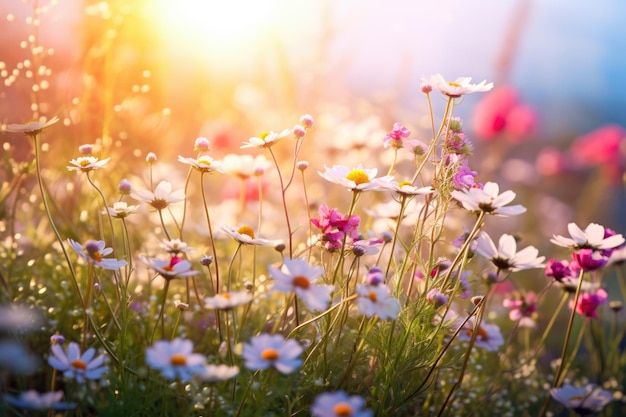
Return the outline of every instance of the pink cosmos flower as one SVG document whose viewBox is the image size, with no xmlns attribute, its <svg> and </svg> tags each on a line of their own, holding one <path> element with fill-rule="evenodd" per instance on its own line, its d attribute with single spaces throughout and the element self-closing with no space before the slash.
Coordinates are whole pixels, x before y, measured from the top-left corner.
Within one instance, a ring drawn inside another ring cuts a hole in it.
<svg viewBox="0 0 626 417">
<path fill-rule="evenodd" d="M 607 302 L 608 296 L 607 292 L 603 288 L 599 288 L 592 292 L 585 292 L 581 294 L 575 307 L 576 312 L 581 315 L 585 317 L 592 318 L 596 318 L 598 317 L 596 309 L 603 303 Z M 570 300 L 569 307 L 573 308 L 574 304 L 574 300 Z"/>
<path fill-rule="evenodd" d="M 596 165 L 601 166 L 606 177 L 615 182 L 621 181 L 624 168 L 624 164 L 621 149 L 626 139 L 626 132 L 620 125 L 608 125 L 599 128 L 587 134 L 576 139 L 571 145 L 570 152 L 575 162 L 582 166 Z"/>
<path fill-rule="evenodd" d="M 509 299 L 507 298 L 503 300 L 503 307 L 510 308 L 509 317 L 511 321 L 519 321 L 519 326 L 524 327 L 535 327 L 536 324 L 533 318 L 536 312 L 537 307 L 536 294 L 533 292 L 529 292 L 520 298 L 514 299 Z"/>
<path fill-rule="evenodd" d="M 581 249 L 573 253 L 572 254 L 573 261 L 577 263 L 583 271 L 588 272 L 597 270 L 602 268 L 607 265 L 609 260 L 609 256 L 600 251 L 596 251 L 592 249 L 584 248 L 586 249 Z"/>
<path fill-rule="evenodd" d="M 411 132 L 405 127 L 401 124 L 396 122 L 393 126 L 392 130 L 384 137 L 383 142 L 385 148 L 391 146 L 396 149 L 401 149 L 404 145 L 404 139 L 406 139 L 410 136 Z"/>
<path fill-rule="evenodd" d="M 505 84 L 494 89 L 483 97 L 477 104 L 474 109 L 473 118 L 473 125 L 474 131 L 479 138 L 485 140 L 492 140 L 502 133 L 506 127 L 508 114 L 516 104 L 518 99 L 518 94 L 515 88 Z"/>
</svg>

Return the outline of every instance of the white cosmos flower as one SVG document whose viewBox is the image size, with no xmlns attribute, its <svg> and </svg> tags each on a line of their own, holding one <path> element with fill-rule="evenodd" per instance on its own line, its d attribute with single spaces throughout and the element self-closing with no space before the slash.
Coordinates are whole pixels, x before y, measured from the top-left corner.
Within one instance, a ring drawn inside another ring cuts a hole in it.
<svg viewBox="0 0 626 417">
<path fill-rule="evenodd" d="M 405 196 L 426 195 L 434 193 L 435 191 L 432 186 L 420 187 L 415 186 L 410 183 L 412 182 L 404 181 L 399 182 L 393 181 L 382 183 L 382 187 L 392 190 L 401 195 Z"/>
<path fill-rule="evenodd" d="M 497 183 L 487 182 L 482 189 L 478 188 L 471 188 L 463 191 L 455 190 L 451 192 L 452 197 L 461 202 L 464 208 L 470 211 L 477 212 L 483 211 L 488 214 L 503 216 L 511 216 L 521 214 L 526 212 L 526 208 L 520 205 L 509 206 L 504 207 L 514 199 L 516 195 L 513 191 L 509 190 L 499 194 L 499 187 Z"/>
<path fill-rule="evenodd" d="M 86 379 L 97 379 L 101 377 L 107 369 L 104 365 L 105 357 L 106 356 L 102 355 L 95 357 L 96 352 L 94 348 L 88 348 L 81 356 L 79 344 L 71 341 L 64 352 L 62 346 L 57 344 L 51 346 L 52 355 L 48 357 L 48 363 L 54 368 L 62 372 L 67 379 L 75 379 L 78 383 L 82 383 Z"/>
<path fill-rule="evenodd" d="M 233 308 L 237 306 L 244 305 L 252 300 L 252 295 L 247 291 L 232 291 L 230 292 L 221 292 L 212 297 L 205 298 L 204 303 L 204 307 L 210 309 L 216 309 L 225 310 Z"/>
<path fill-rule="evenodd" d="M 318 310 L 322 310 L 326 308 L 330 301 L 330 295 L 333 290 L 333 286 L 319 285 L 315 284 L 318 278 L 324 271 L 323 268 L 317 267 L 318 268 L 311 267 L 307 261 L 303 259 L 285 259 L 284 263 L 280 269 L 272 266 L 268 267 L 269 273 L 275 281 L 273 289 L 279 292 L 286 293 L 293 292 L 306 303 L 310 309 Z"/>
<path fill-rule="evenodd" d="M 151 367 L 159 370 L 167 380 L 179 379 L 184 382 L 191 380 L 192 376 L 205 374 L 205 366 L 206 358 L 203 354 L 193 353 L 193 345 L 192 341 L 186 339 L 176 338 L 171 341 L 161 340 L 156 342 L 146 350 L 146 363 Z"/>
<path fill-rule="evenodd" d="M 390 296 L 390 290 L 385 284 L 374 285 L 358 284 L 357 291 L 358 296 L 356 300 L 359 312 L 367 317 L 378 316 L 381 320 L 390 319 L 396 319 L 400 311 L 400 305 L 398 300 Z"/>
<path fill-rule="evenodd" d="M 440 74 L 436 74 L 427 79 L 423 79 L 424 83 L 438 89 L 443 94 L 453 98 L 457 98 L 469 93 L 490 91 L 493 87 L 493 83 L 488 83 L 484 80 L 478 84 L 471 84 L 471 77 L 460 77 L 453 81 L 446 81 L 444 77 Z"/>
<path fill-rule="evenodd" d="M 114 249 L 105 247 L 105 241 L 98 241 L 90 240 L 86 242 L 84 246 L 77 242 L 71 239 L 68 239 L 69 244 L 77 253 L 80 257 L 90 262 L 95 266 L 110 270 L 117 270 L 126 265 L 126 261 L 112 258 L 103 258 L 112 253 Z"/>
<path fill-rule="evenodd" d="M 110 158 L 100 160 L 96 157 L 92 156 L 81 156 L 68 162 L 72 165 L 68 165 L 67 168 L 70 171 L 77 171 L 86 172 L 102 168 L 110 161 Z"/>
<path fill-rule="evenodd" d="M 554 399 L 568 408 L 573 409 L 578 415 L 583 415 L 599 413 L 607 404 L 614 400 L 613 394 L 593 384 L 589 384 L 583 387 L 575 387 L 569 384 L 565 384 L 560 388 L 551 388 L 550 393 Z"/>
<path fill-rule="evenodd" d="M 202 370 L 193 374 L 197 379 L 204 382 L 218 382 L 226 380 L 238 375 L 239 371 L 239 367 L 235 366 L 221 365 L 215 365 L 209 364 L 204 366 Z"/>
<path fill-rule="evenodd" d="M 487 233 L 481 232 L 477 239 L 477 243 L 476 252 L 488 259 L 500 270 L 509 270 L 513 272 L 528 269 L 544 267 L 545 256 L 538 257 L 538 250 L 533 246 L 529 246 L 517 252 L 516 242 L 514 237 L 505 233 L 500 237 L 497 248 L 492 240 Z"/>
<path fill-rule="evenodd" d="M 115 218 L 125 218 L 131 214 L 135 213 L 139 206 L 135 205 L 128 205 L 126 202 L 120 201 L 113 203 L 113 207 L 108 207 L 102 211 L 102 214 L 108 214 Z"/>
<path fill-rule="evenodd" d="M 263 155 L 258 155 L 254 157 L 248 154 L 244 155 L 232 154 L 227 154 L 223 160 L 223 169 L 226 174 L 230 174 L 242 179 L 246 179 L 256 175 L 261 172 L 264 172 L 270 168 L 273 164 Z"/>
<path fill-rule="evenodd" d="M 575 250 L 582 249 L 602 250 L 615 248 L 625 242 L 624 237 L 620 234 L 613 235 L 609 237 L 605 238 L 605 228 L 599 224 L 591 223 L 586 227 L 584 231 L 574 223 L 568 223 L 568 230 L 572 239 L 557 235 L 554 235 L 551 242 L 559 246 L 571 248 Z"/>
<path fill-rule="evenodd" d="M 376 168 L 368 169 L 359 164 L 356 168 L 352 169 L 339 165 L 335 165 L 331 168 L 325 167 L 325 172 L 318 171 L 318 174 L 323 178 L 329 181 L 343 186 L 352 191 L 357 191 L 380 190 L 383 186 L 388 188 L 393 178 L 392 176 L 385 176 L 376 178 L 378 171 Z"/>
<path fill-rule="evenodd" d="M 223 172 L 222 162 L 214 160 L 214 159 L 207 155 L 202 155 L 197 158 L 188 158 L 178 155 L 178 161 L 191 166 L 195 169 L 201 172 L 208 173 L 217 171 L 218 172 Z"/>
<path fill-rule="evenodd" d="M 276 242 L 269 240 L 256 237 L 253 229 L 248 226 L 244 226 L 236 228 L 229 226 L 222 226 L 221 230 L 241 244 L 255 245 L 266 246 L 270 246 L 276 244 Z"/>
<path fill-rule="evenodd" d="M 144 190 L 131 191 L 131 197 L 139 201 L 148 203 L 157 210 L 162 210 L 168 207 L 170 204 L 179 202 L 184 200 L 185 198 L 184 190 L 180 190 L 172 191 L 172 184 L 166 181 L 161 181 L 156 187 L 154 191 Z"/>
<path fill-rule="evenodd" d="M 272 146 L 277 142 L 292 133 L 291 129 L 286 129 L 279 133 L 277 133 L 272 131 L 263 133 L 257 137 L 252 137 L 240 147 L 241 149 L 250 148 L 268 148 Z"/>
<path fill-rule="evenodd" d="M 270 334 L 264 333 L 252 338 L 249 343 L 243 343 L 242 356 L 245 361 L 246 368 L 253 370 L 264 370 L 270 367 L 274 367 L 278 371 L 283 374 L 288 374 L 294 371 L 302 365 L 302 359 L 299 358 L 303 350 L 302 346 L 296 341 L 292 339 L 284 339 L 282 335 L 278 334 Z"/>
<path fill-rule="evenodd" d="M 164 250 L 169 253 L 175 254 L 182 253 L 186 253 L 190 252 L 194 250 L 194 248 L 190 247 L 184 242 L 179 239 L 173 239 L 171 240 L 164 241 L 159 244 L 160 248 Z"/>
<path fill-rule="evenodd" d="M 37 134 L 59 121 L 59 118 L 55 116 L 48 121 L 43 122 L 37 121 L 31 121 L 25 124 L 11 124 L 7 125 L 6 130 L 8 132 L 19 133 L 23 133 L 32 136 Z"/>
<path fill-rule="evenodd" d="M 167 280 L 184 277 L 193 276 L 198 274 L 201 272 L 191 269 L 192 265 L 191 262 L 176 256 L 172 256 L 169 260 L 164 260 L 153 258 L 147 258 L 141 256 L 137 259 L 155 271 Z"/>
<path fill-rule="evenodd" d="M 494 324 L 488 324 L 483 321 L 478 328 L 475 340 L 475 346 L 483 348 L 488 351 L 497 351 L 504 343 L 504 339 L 498 326 Z M 458 340 L 465 341 L 470 341 L 474 332 L 474 318 L 470 318 L 458 335 Z"/>
</svg>

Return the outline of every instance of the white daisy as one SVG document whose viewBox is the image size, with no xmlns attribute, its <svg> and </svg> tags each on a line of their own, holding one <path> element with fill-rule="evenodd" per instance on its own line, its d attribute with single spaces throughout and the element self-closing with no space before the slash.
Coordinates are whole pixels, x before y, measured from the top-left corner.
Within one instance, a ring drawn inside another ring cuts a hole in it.
<svg viewBox="0 0 626 417">
<path fill-rule="evenodd" d="M 605 238 L 605 228 L 599 224 L 591 223 L 586 227 L 584 231 L 574 223 L 568 223 L 568 230 L 572 239 L 557 235 L 553 235 L 551 242 L 559 246 L 568 247 L 575 250 L 582 249 L 604 250 L 614 248 L 625 242 L 624 237 L 620 234 L 616 234 Z"/>
<path fill-rule="evenodd" d="M 218 382 L 226 380 L 234 377 L 239 374 L 239 367 L 235 366 L 221 365 L 215 365 L 209 364 L 205 366 L 201 371 L 194 374 L 197 379 L 204 382 Z"/>
<path fill-rule="evenodd" d="M 118 270 L 126 265 L 126 261 L 109 258 L 103 258 L 113 252 L 113 248 L 105 248 L 105 241 L 98 241 L 90 240 L 86 242 L 84 246 L 77 242 L 71 239 L 68 239 L 69 244 L 77 253 L 81 258 L 90 262 L 95 266 L 110 270 Z"/>
<path fill-rule="evenodd" d="M 146 190 L 131 191 L 131 197 L 139 201 L 148 203 L 157 210 L 162 210 L 166 208 L 171 204 L 183 201 L 185 198 L 184 190 L 180 190 L 172 191 L 172 184 L 166 181 L 161 181 L 156 187 L 154 191 Z"/>
<path fill-rule="evenodd" d="M 86 379 L 97 379 L 101 377 L 107 369 L 103 366 L 106 356 L 102 355 L 95 357 L 96 352 L 94 348 L 88 348 L 81 356 L 79 344 L 71 341 L 64 352 L 62 346 L 57 344 L 51 346 L 52 355 L 48 357 L 48 363 L 54 368 L 62 372 L 67 379 L 75 379 L 78 383 L 82 383 Z"/>
<path fill-rule="evenodd" d="M 499 194 L 499 187 L 497 183 L 487 182 L 482 189 L 478 188 L 471 188 L 462 191 L 456 190 L 451 192 L 452 197 L 461 202 L 464 208 L 470 211 L 477 212 L 483 211 L 488 214 L 503 216 L 511 216 L 521 214 L 526 212 L 526 208 L 520 205 L 504 207 L 514 199 L 516 195 L 513 191 L 509 190 Z"/>
<path fill-rule="evenodd" d="M 92 156 L 81 156 L 68 162 L 72 165 L 68 165 L 67 168 L 70 171 L 76 171 L 87 172 L 92 170 L 96 170 L 104 167 L 110 160 L 110 158 L 100 160 L 96 157 Z"/>
<path fill-rule="evenodd" d="M 329 181 L 343 186 L 352 191 L 359 191 L 378 190 L 382 187 L 388 187 L 393 177 L 391 176 L 376 177 L 378 170 L 375 168 L 367 169 L 360 164 L 353 169 L 338 165 L 334 165 L 331 169 L 325 166 L 325 172 L 318 171 L 318 174 L 323 178 Z"/>
<path fill-rule="evenodd" d="M 241 149 L 250 148 L 268 148 L 272 146 L 277 142 L 292 133 L 291 129 L 286 129 L 279 133 L 277 133 L 272 131 L 263 133 L 257 137 L 252 137 L 240 147 Z"/>
<path fill-rule="evenodd" d="M 40 393 L 34 390 L 29 390 L 19 394 L 18 396 L 8 395 L 4 395 L 3 397 L 5 401 L 15 407 L 23 409 L 34 410 L 46 410 L 50 409 L 59 410 L 67 410 L 75 408 L 77 404 L 73 403 L 61 402 L 61 398 L 63 397 L 63 391 L 59 391 Z"/>
<path fill-rule="evenodd" d="M 39 121 L 31 121 L 25 124 L 11 124 L 7 125 L 6 130 L 8 132 L 19 133 L 23 133 L 32 136 L 37 134 L 59 121 L 59 118 L 55 116 L 48 121 L 41 122 Z"/>
<path fill-rule="evenodd" d="M 390 289 L 383 284 L 377 285 L 358 284 L 357 291 L 358 296 L 356 300 L 358 308 L 360 313 L 368 317 L 377 316 L 382 320 L 389 319 L 396 319 L 400 311 L 400 305 L 398 300 L 390 296 Z"/>
<path fill-rule="evenodd" d="M 529 246 L 516 253 L 516 242 L 514 237 L 505 233 L 500 237 L 497 249 L 492 240 L 487 233 L 481 232 L 477 239 L 477 243 L 476 252 L 488 259 L 500 270 L 509 270 L 513 272 L 535 268 L 543 268 L 545 257 L 538 257 L 538 250 L 533 246 Z"/>
<path fill-rule="evenodd" d="M 504 339 L 498 326 L 493 324 L 488 324 L 483 321 L 478 328 L 475 340 L 475 346 L 483 348 L 488 351 L 497 351 L 504 343 Z M 462 341 L 470 341 L 474 331 L 474 319 L 470 318 L 458 335 L 458 339 Z"/>
<path fill-rule="evenodd" d="M 219 309 L 223 310 L 230 309 L 234 307 L 246 304 L 252 300 L 252 295 L 247 291 L 234 291 L 230 292 L 223 292 L 219 293 L 212 297 L 205 298 L 204 303 L 205 308 L 212 309 Z"/>
<path fill-rule="evenodd" d="M 176 256 L 172 256 L 169 260 L 164 260 L 153 258 L 147 258 L 141 256 L 137 259 L 155 271 L 167 280 L 184 277 L 193 276 L 199 274 L 199 271 L 191 270 L 192 266 L 191 262 Z"/>
<path fill-rule="evenodd" d="M 238 228 L 236 228 L 229 226 L 222 226 L 221 230 L 241 244 L 255 245 L 266 246 L 272 246 L 277 242 L 269 240 L 256 237 L 254 230 L 250 227 L 245 225 Z"/>
<path fill-rule="evenodd" d="M 254 176 L 260 172 L 264 172 L 270 168 L 273 164 L 263 155 L 259 155 L 255 157 L 249 155 L 227 154 L 223 160 L 223 168 L 224 172 L 242 179 L 246 179 Z"/>
<path fill-rule="evenodd" d="M 440 74 L 436 74 L 427 79 L 423 79 L 424 83 L 438 89 L 443 94 L 453 98 L 457 98 L 469 93 L 490 91 L 493 87 L 493 83 L 488 83 L 484 80 L 478 84 L 471 84 L 471 77 L 460 77 L 453 81 L 446 81 L 444 77 Z"/>
<path fill-rule="evenodd" d="M 302 259 L 285 259 L 284 263 L 280 269 L 272 266 L 268 267 L 270 274 L 275 281 L 273 289 L 279 292 L 286 293 L 293 292 L 306 303 L 309 308 L 315 310 L 322 310 L 326 308 L 330 301 L 330 295 L 334 289 L 332 286 L 320 285 L 315 284 L 318 277 L 324 272 L 323 268 L 317 268 L 311 267 L 307 261 Z"/>
<path fill-rule="evenodd" d="M 128 205 L 126 202 L 120 201 L 113 203 L 113 207 L 108 207 L 102 211 L 102 214 L 108 214 L 115 218 L 125 218 L 131 214 L 135 213 L 139 206 L 135 205 Z"/>
<path fill-rule="evenodd" d="M 262 334 L 252 338 L 249 343 L 244 343 L 242 351 L 242 357 L 244 358 L 246 368 L 253 370 L 264 370 L 272 366 L 284 375 L 294 371 L 302 365 L 302 361 L 299 357 L 303 350 L 302 346 L 296 341 L 291 339 L 285 340 L 282 335 L 276 334 Z"/>
<path fill-rule="evenodd" d="M 432 186 L 422 187 L 418 187 L 414 186 L 411 182 L 405 181 L 399 182 L 393 181 L 381 184 L 385 188 L 392 190 L 401 195 L 405 196 L 426 195 L 434 193 L 435 191 Z"/>
<path fill-rule="evenodd" d="M 589 384 L 583 387 L 575 387 L 569 384 L 565 384 L 560 388 L 551 388 L 550 393 L 554 399 L 566 407 L 571 409 L 580 415 L 594 414 L 600 412 L 609 403 L 614 400 L 613 394 L 593 384 Z"/>
<path fill-rule="evenodd" d="M 214 159 L 207 155 L 202 155 L 197 158 L 186 158 L 179 155 L 178 157 L 178 161 L 191 166 L 195 169 L 201 172 L 207 173 L 214 172 L 223 172 L 222 162 L 214 160 Z"/>
<path fill-rule="evenodd" d="M 192 376 L 196 375 L 201 375 L 206 372 L 205 368 L 206 356 L 197 353 L 193 353 L 193 343 L 186 339 L 176 338 L 171 341 L 161 340 L 156 342 L 146 350 L 146 363 L 151 367 L 159 370 L 167 380 L 179 379 L 184 382 L 191 380 Z"/>
<path fill-rule="evenodd" d="M 194 250 L 194 248 L 190 247 L 184 242 L 179 239 L 171 239 L 173 240 L 165 241 L 161 242 L 159 246 L 164 250 L 169 253 L 174 254 L 182 253 L 186 253 L 190 252 Z"/>
<path fill-rule="evenodd" d="M 338 391 L 336 392 L 327 392 L 319 394 L 315 399 L 310 411 L 313 417 L 373 417 L 374 413 L 372 409 L 365 409 L 366 401 L 363 397 L 356 395 L 349 396 L 345 391 Z"/>
</svg>

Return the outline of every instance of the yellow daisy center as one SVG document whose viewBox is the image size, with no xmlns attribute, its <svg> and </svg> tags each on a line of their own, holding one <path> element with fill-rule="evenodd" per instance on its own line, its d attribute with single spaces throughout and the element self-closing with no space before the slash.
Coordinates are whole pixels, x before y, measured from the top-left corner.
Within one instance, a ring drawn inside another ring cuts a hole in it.
<svg viewBox="0 0 626 417">
<path fill-rule="evenodd" d="M 185 356 L 180 354 L 175 354 L 171 356 L 170 360 L 170 364 L 174 366 L 183 366 L 187 365 L 187 362 Z"/>
<path fill-rule="evenodd" d="M 368 293 L 368 298 L 373 302 L 377 302 L 378 300 L 378 298 L 375 292 L 371 291 L 369 292 Z"/>
<path fill-rule="evenodd" d="M 91 164 L 90 160 L 83 158 L 79 160 L 79 164 L 81 167 L 85 167 Z"/>
<path fill-rule="evenodd" d="M 254 230 L 251 227 L 247 226 L 241 226 L 237 231 L 237 233 L 248 236 L 252 239 L 256 239 L 255 238 Z"/>
<path fill-rule="evenodd" d="M 359 169 L 355 169 L 351 171 L 346 175 L 346 179 L 355 182 L 356 185 L 358 185 L 369 182 L 369 178 L 367 174 L 363 170 Z"/>
<path fill-rule="evenodd" d="M 461 84 L 454 82 L 448 82 L 448 86 L 449 85 L 453 87 L 461 87 Z"/>
<path fill-rule="evenodd" d="M 400 187 L 406 186 L 410 186 L 412 185 L 411 182 L 407 181 L 401 181 L 403 182 L 399 182 L 398 185 Z"/>
<path fill-rule="evenodd" d="M 274 361 L 278 359 L 279 358 L 279 354 L 276 350 L 271 348 L 266 348 L 268 349 L 263 350 L 261 354 L 261 358 L 264 360 L 270 361 Z"/>
<path fill-rule="evenodd" d="M 265 140 L 270 134 L 270 132 L 262 132 L 258 137 L 264 141 L 265 141 Z"/>
<path fill-rule="evenodd" d="M 310 287 L 310 283 L 309 279 L 303 276 L 297 276 L 293 279 L 292 283 L 294 286 L 299 287 L 304 289 L 308 289 Z"/>
<path fill-rule="evenodd" d="M 71 364 L 72 367 L 77 368 L 82 370 L 86 370 L 87 368 L 87 367 L 86 363 L 79 359 L 72 361 Z"/>
<path fill-rule="evenodd" d="M 335 405 L 333 409 L 334 413 L 338 416 L 350 416 L 353 414 L 353 410 L 349 403 L 341 402 Z"/>
<path fill-rule="evenodd" d="M 206 156 L 202 156 L 197 159 L 197 163 L 200 165 L 210 166 L 211 165 L 211 161 L 210 157 Z"/>
</svg>

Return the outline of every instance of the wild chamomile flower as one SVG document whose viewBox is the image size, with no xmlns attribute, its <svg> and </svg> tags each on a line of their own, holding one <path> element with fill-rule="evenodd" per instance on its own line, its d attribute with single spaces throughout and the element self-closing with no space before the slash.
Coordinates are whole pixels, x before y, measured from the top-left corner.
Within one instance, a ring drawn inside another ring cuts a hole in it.
<svg viewBox="0 0 626 417">
<path fill-rule="evenodd" d="M 285 259 L 283 264 L 280 269 L 270 265 L 268 269 L 271 276 L 275 281 L 273 289 L 279 292 L 286 293 L 293 292 L 306 303 L 309 308 L 315 310 L 322 310 L 326 308 L 330 301 L 330 295 L 333 290 L 333 286 L 319 285 L 315 284 L 316 280 L 323 272 L 323 268 L 317 268 L 311 267 L 307 261 L 303 259 Z"/>
<path fill-rule="evenodd" d="M 193 276 L 199 274 L 199 271 L 191 270 L 192 266 L 191 262 L 176 256 L 172 256 L 169 260 L 164 260 L 153 258 L 140 257 L 137 259 L 155 271 L 167 280 L 184 277 Z"/>
<path fill-rule="evenodd" d="M 99 169 L 104 167 L 110 160 L 110 158 L 100 160 L 96 157 L 92 156 L 81 156 L 68 162 L 72 165 L 68 165 L 67 168 L 70 171 L 77 171 L 86 172 Z"/>
<path fill-rule="evenodd" d="M 296 341 L 291 339 L 285 340 L 281 334 L 262 334 L 252 338 L 249 343 L 244 343 L 242 353 L 245 363 L 246 368 L 253 370 L 264 370 L 270 367 L 274 367 L 278 371 L 283 374 L 288 374 L 294 371 L 302 365 L 302 361 L 299 357 L 303 350 L 302 346 Z"/>
<path fill-rule="evenodd" d="M 398 300 L 390 296 L 390 290 L 385 284 L 373 285 L 360 284 L 356 286 L 358 296 L 356 300 L 359 312 L 367 317 L 378 316 L 381 320 L 390 319 L 396 319 L 400 311 L 400 305 Z"/>
<path fill-rule="evenodd" d="M 364 409 L 366 403 L 365 399 L 356 395 L 349 396 L 345 391 L 330 392 L 320 394 L 316 397 L 310 411 L 313 417 L 374 417 L 374 410 Z"/>
<path fill-rule="evenodd" d="M 252 148 L 268 148 L 272 146 L 280 140 L 292 133 L 291 129 L 286 129 L 279 133 L 271 131 L 262 133 L 257 137 L 252 137 L 240 147 L 241 149 Z"/>
<path fill-rule="evenodd" d="M 250 227 L 245 225 L 238 228 L 236 228 L 229 226 L 224 226 L 220 229 L 229 236 L 238 242 L 242 244 L 254 245 L 267 246 L 271 246 L 275 244 L 275 241 L 273 241 L 256 237 L 254 230 Z"/>
<path fill-rule="evenodd" d="M 331 169 L 325 166 L 325 172 L 318 171 L 318 174 L 323 178 L 331 182 L 344 186 L 349 190 L 354 191 L 359 191 L 378 190 L 390 183 L 393 178 L 392 176 L 386 176 L 375 178 L 378 172 L 377 168 L 367 169 L 360 164 L 353 169 L 338 165 L 334 165 Z"/>
<path fill-rule="evenodd" d="M 564 236 L 554 235 L 551 242 L 559 246 L 566 247 L 576 250 L 582 249 L 603 250 L 615 248 L 625 242 L 624 238 L 620 233 L 605 237 L 605 228 L 599 224 L 591 223 L 583 230 L 574 223 L 569 223 L 568 228 L 571 238 L 563 237 Z"/>
<path fill-rule="evenodd" d="M 68 239 L 69 244 L 77 253 L 80 257 L 98 267 L 109 270 L 117 270 L 126 265 L 126 261 L 109 258 L 103 258 L 113 252 L 113 248 L 105 248 L 105 241 L 98 241 L 90 240 L 86 242 L 84 246 L 77 242 L 71 239 Z"/>
<path fill-rule="evenodd" d="M 483 92 L 490 91 L 493 87 L 493 83 L 486 83 L 486 79 L 477 84 L 471 84 L 471 77 L 460 77 L 453 81 L 448 81 L 440 74 L 436 74 L 427 79 L 429 80 L 422 80 L 429 85 L 439 90 L 443 94 L 452 98 L 458 98 L 466 94 L 477 92 Z"/>
<path fill-rule="evenodd" d="M 589 384 L 583 387 L 575 387 L 569 384 L 565 384 L 560 388 L 552 388 L 550 391 L 551 396 L 560 403 L 580 415 L 585 415 L 599 413 L 609 403 L 614 400 L 613 394 L 593 384 Z"/>
<path fill-rule="evenodd" d="M 56 116 L 51 119 L 47 121 L 42 122 L 38 121 L 31 121 L 24 124 L 11 124 L 7 125 L 6 130 L 8 132 L 19 133 L 23 133 L 26 135 L 33 136 L 40 133 L 60 120 Z"/>
<path fill-rule="evenodd" d="M 144 190 L 131 191 L 131 197 L 139 201 L 148 203 L 157 210 L 162 210 L 166 208 L 171 204 L 182 201 L 186 198 L 183 190 L 172 191 L 172 184 L 166 181 L 161 181 L 156 187 L 154 191 Z"/>
<path fill-rule="evenodd" d="M 488 324 L 483 321 L 480 324 L 477 330 L 477 334 L 475 340 L 475 346 L 482 348 L 488 351 L 497 351 L 504 343 L 504 339 L 498 326 L 494 324 Z M 463 341 L 470 341 L 474 332 L 474 318 L 470 318 L 458 335 L 458 340 Z"/>
<path fill-rule="evenodd" d="M 120 201 L 113 203 L 113 207 L 108 207 L 102 211 L 102 214 L 108 214 L 115 218 L 126 218 L 131 214 L 135 213 L 139 206 L 135 205 L 128 205 L 126 202 Z"/>
<path fill-rule="evenodd" d="M 212 383 L 213 382 L 220 382 L 234 377 L 239 374 L 239 367 L 235 366 L 221 365 L 215 365 L 209 364 L 204 366 L 200 372 L 195 372 L 194 377 L 200 381 Z"/>
<path fill-rule="evenodd" d="M 214 159 L 207 155 L 202 155 L 196 158 L 186 158 L 182 156 L 178 156 L 178 161 L 191 166 L 195 169 L 201 172 L 207 173 L 214 172 L 223 172 L 222 162 L 214 160 Z"/>
<path fill-rule="evenodd" d="M 190 247 L 184 242 L 179 239 L 173 239 L 171 240 L 163 241 L 158 245 L 165 251 L 174 255 L 181 253 L 186 253 L 190 252 L 194 250 L 194 248 Z"/>
<path fill-rule="evenodd" d="M 515 198 L 516 194 L 511 189 L 500 194 L 498 183 L 488 182 L 481 188 L 471 188 L 463 191 L 455 190 L 451 192 L 452 197 L 461 202 L 464 208 L 473 212 L 486 212 L 484 213 L 500 216 L 511 216 L 521 214 L 526 212 L 526 208 L 520 205 L 509 206 L 504 207 Z"/>
<path fill-rule="evenodd" d="M 244 305 L 252 300 L 252 295 L 247 291 L 232 291 L 230 292 L 221 292 L 212 297 L 205 298 L 204 303 L 204 307 L 210 309 L 216 309 L 225 310 L 233 308 L 237 306 Z"/>
<path fill-rule="evenodd" d="M 202 375 L 205 371 L 205 366 L 206 358 L 203 354 L 193 353 L 193 344 L 191 340 L 176 338 L 171 341 L 165 340 L 161 340 L 156 342 L 146 350 L 146 363 L 151 367 L 159 370 L 166 379 L 171 380 L 178 379 L 183 382 L 189 381 L 195 375 Z"/>
<path fill-rule="evenodd" d="M 18 396 L 10 395 L 4 395 L 3 397 L 6 402 L 16 408 L 31 410 L 46 410 L 50 409 L 59 410 L 67 410 L 75 408 L 77 404 L 73 403 L 61 402 L 63 395 L 63 391 L 59 391 L 40 393 L 34 390 L 29 390 L 19 394 Z"/>
<path fill-rule="evenodd" d="M 545 257 L 538 257 L 538 250 L 533 246 L 529 246 L 517 252 L 517 245 L 514 237 L 505 233 L 500 237 L 497 249 L 492 240 L 487 233 L 481 232 L 477 239 L 477 243 L 476 252 L 488 259 L 500 270 L 508 270 L 513 272 L 535 268 L 543 268 Z"/>
<path fill-rule="evenodd" d="M 382 187 L 394 191 L 403 196 L 427 195 L 435 192 L 432 186 L 420 187 L 413 186 L 411 182 L 405 181 L 398 182 L 396 181 L 391 181 L 382 184 Z"/>
<path fill-rule="evenodd" d="M 57 344 L 51 346 L 52 355 L 48 357 L 48 363 L 54 368 L 62 372 L 65 377 L 69 379 L 75 379 L 78 383 L 82 383 L 86 379 L 99 379 L 108 369 L 104 366 L 105 356 L 102 355 L 95 357 L 96 352 L 94 348 L 88 348 L 81 356 L 79 344 L 71 341 L 64 352 L 62 346 Z"/>
</svg>

